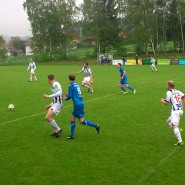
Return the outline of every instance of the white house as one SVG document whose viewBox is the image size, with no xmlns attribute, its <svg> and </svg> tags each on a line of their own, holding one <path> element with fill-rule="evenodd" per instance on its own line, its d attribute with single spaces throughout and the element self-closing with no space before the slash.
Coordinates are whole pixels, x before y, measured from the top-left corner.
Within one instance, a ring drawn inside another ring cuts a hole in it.
<svg viewBox="0 0 185 185">
<path fill-rule="evenodd" d="M 33 41 L 29 40 L 27 41 L 23 44 L 25 47 L 25 54 L 29 56 L 29 55 L 33 55 L 33 50 L 31 48 L 32 42 Z"/>
</svg>

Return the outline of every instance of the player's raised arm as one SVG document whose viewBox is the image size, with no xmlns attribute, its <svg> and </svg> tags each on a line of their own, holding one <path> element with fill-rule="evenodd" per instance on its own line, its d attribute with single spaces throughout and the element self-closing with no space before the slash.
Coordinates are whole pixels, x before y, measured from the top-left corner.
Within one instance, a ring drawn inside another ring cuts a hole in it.
<svg viewBox="0 0 185 185">
<path fill-rule="evenodd" d="M 83 72 L 84 71 L 78 71 L 73 74 L 79 74 Z"/>
</svg>

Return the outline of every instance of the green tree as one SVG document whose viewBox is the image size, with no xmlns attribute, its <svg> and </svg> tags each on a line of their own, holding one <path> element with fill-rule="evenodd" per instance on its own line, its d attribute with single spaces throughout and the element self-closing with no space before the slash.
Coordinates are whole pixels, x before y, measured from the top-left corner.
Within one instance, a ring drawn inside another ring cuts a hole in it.
<svg viewBox="0 0 185 185">
<path fill-rule="evenodd" d="M 4 36 L 0 36 L 0 60 L 2 61 L 6 59 L 7 57 L 7 50 L 5 46 L 5 41 L 3 37 Z"/>
<path fill-rule="evenodd" d="M 15 36 L 17 37 L 11 37 L 9 42 L 10 44 L 13 48 L 13 49 L 17 51 L 21 50 L 23 41 L 22 40 L 19 36 Z"/>
<path fill-rule="evenodd" d="M 185 54 L 185 40 L 184 36 L 185 32 L 185 1 L 183 0 L 177 0 L 178 2 L 178 13 L 180 26 L 181 40 L 182 50 Z"/>
<path fill-rule="evenodd" d="M 39 52 L 48 52 L 52 55 L 53 50 L 57 49 L 55 48 L 60 48 L 64 50 L 65 56 L 66 58 L 66 53 L 68 41 L 72 36 L 73 25 L 76 9 L 75 1 L 73 0 L 44 0 L 46 1 L 40 0 L 26 0 L 23 5 L 28 15 L 31 24 L 34 43 L 35 43 L 35 46 Z"/>
<path fill-rule="evenodd" d="M 95 35 L 97 44 L 97 48 L 98 52 L 104 52 L 108 51 L 110 46 L 114 46 L 116 42 L 117 39 L 118 41 L 118 34 L 121 29 L 120 30 L 119 23 L 119 7 L 118 5 L 120 1 L 116 0 L 84 0 L 84 3 L 82 8 L 84 29 L 87 34 L 91 34 Z"/>
<path fill-rule="evenodd" d="M 132 0 L 125 0 L 125 7 L 124 11 L 125 17 L 124 15 L 125 30 L 127 30 L 128 36 L 130 40 L 132 43 L 136 43 L 136 47 L 138 52 L 143 52 L 148 53 L 148 43 L 150 43 L 153 49 L 154 55 L 155 53 L 156 29 L 156 19 L 154 13 L 155 13 L 156 1 L 140 0 L 130 1 Z"/>
</svg>

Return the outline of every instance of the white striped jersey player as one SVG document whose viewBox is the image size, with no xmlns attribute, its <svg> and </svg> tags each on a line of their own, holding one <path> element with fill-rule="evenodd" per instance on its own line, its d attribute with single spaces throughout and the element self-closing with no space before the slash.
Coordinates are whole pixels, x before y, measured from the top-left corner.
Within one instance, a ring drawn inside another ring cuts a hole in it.
<svg viewBox="0 0 185 185">
<path fill-rule="evenodd" d="M 91 81 L 92 71 L 89 67 L 83 67 L 81 71 L 82 72 L 84 72 L 84 80 L 83 78 L 84 83 L 87 83 Z"/>
<path fill-rule="evenodd" d="M 156 61 L 152 56 L 150 62 L 151 62 L 151 66 L 152 72 L 154 71 L 158 72 L 157 68 L 156 67 Z"/>
<path fill-rule="evenodd" d="M 174 89 L 169 89 L 171 90 L 167 91 L 165 101 L 171 104 L 171 117 L 170 115 L 169 119 L 171 122 L 172 127 L 174 125 L 178 126 L 179 124 L 180 118 L 183 114 L 183 109 L 182 98 L 184 98 L 185 94 L 178 90 Z"/>
<path fill-rule="evenodd" d="M 88 67 L 83 67 L 81 71 L 84 72 L 84 77 L 91 77 L 92 73 L 92 70 Z"/>
<path fill-rule="evenodd" d="M 27 69 L 28 71 L 29 69 L 31 73 L 34 74 L 35 74 L 36 66 L 35 62 L 31 61 L 30 60 L 29 65 Z"/>
<path fill-rule="evenodd" d="M 51 104 L 52 104 L 52 107 L 49 109 L 51 110 L 57 115 L 59 114 L 63 105 L 62 100 L 62 88 L 60 84 L 60 83 L 55 81 L 52 85 L 51 83 L 51 90 L 52 94 L 48 96 L 50 97 L 48 98 L 53 98 L 53 100 Z"/>
</svg>

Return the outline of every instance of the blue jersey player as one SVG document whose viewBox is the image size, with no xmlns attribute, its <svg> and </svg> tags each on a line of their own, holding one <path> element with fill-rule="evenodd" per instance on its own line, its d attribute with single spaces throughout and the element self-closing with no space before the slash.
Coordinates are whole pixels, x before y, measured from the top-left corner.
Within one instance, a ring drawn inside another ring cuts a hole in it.
<svg viewBox="0 0 185 185">
<path fill-rule="evenodd" d="M 77 118 L 78 118 L 80 123 L 87 126 L 94 127 L 96 129 L 97 133 L 98 134 L 100 130 L 100 126 L 99 125 L 92 122 L 84 119 L 84 103 L 82 97 L 82 95 L 80 87 L 75 81 L 75 76 L 74 74 L 70 74 L 69 77 L 69 84 L 70 82 L 68 89 L 68 93 L 66 93 L 67 97 L 63 99 L 65 100 L 69 100 L 72 99 L 73 101 L 74 110 L 72 114 L 71 121 L 71 128 L 70 135 L 66 138 L 69 139 L 73 139 L 75 138 L 74 133 L 76 125 L 75 120 Z"/>
<path fill-rule="evenodd" d="M 124 86 L 132 91 L 133 91 L 134 95 L 136 92 L 136 90 L 132 87 L 128 85 L 128 79 L 126 73 L 126 71 L 121 67 L 121 63 L 118 63 L 117 66 L 119 70 L 120 76 L 120 81 L 119 86 L 123 92 L 123 94 L 127 94 L 127 93 L 126 89 L 122 86 L 124 85 Z"/>
</svg>

